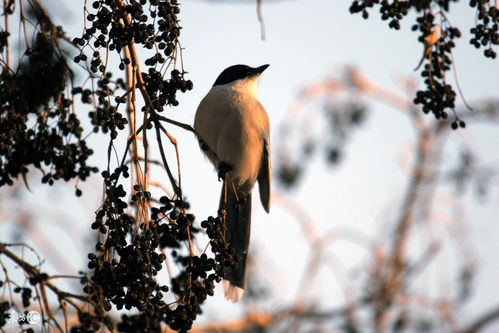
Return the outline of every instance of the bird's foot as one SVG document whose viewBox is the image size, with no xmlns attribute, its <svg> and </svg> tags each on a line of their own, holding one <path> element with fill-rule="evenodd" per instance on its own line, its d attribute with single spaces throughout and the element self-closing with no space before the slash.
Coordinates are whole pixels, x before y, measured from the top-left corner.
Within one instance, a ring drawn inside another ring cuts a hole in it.
<svg viewBox="0 0 499 333">
<path fill-rule="evenodd" d="M 225 178 L 226 173 L 234 169 L 233 168 L 233 167 L 228 164 L 224 162 L 220 162 L 219 166 L 218 167 L 218 177 L 219 181 L 222 180 L 226 179 Z"/>
<path fill-rule="evenodd" d="M 240 211 L 241 209 L 248 199 L 246 197 L 242 196 L 240 197 L 242 198 L 237 198 L 237 200 L 234 204 L 236 211 Z"/>
</svg>

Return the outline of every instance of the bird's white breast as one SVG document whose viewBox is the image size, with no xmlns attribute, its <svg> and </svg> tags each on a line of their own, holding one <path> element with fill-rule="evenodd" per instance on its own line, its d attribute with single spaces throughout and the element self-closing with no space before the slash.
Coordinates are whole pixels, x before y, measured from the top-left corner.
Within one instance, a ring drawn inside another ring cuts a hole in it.
<svg viewBox="0 0 499 333">
<path fill-rule="evenodd" d="M 269 129 L 268 117 L 263 107 L 256 98 L 257 84 L 257 77 L 245 80 L 241 80 L 226 85 L 214 86 L 201 102 L 196 113 L 194 126 L 198 134 L 212 152 L 206 151 L 207 155 L 217 169 L 221 161 L 227 163 L 232 167 L 231 178 L 241 185 L 246 184 L 252 186 L 256 180 L 261 162 L 263 147 L 263 138 L 268 137 Z"/>
</svg>

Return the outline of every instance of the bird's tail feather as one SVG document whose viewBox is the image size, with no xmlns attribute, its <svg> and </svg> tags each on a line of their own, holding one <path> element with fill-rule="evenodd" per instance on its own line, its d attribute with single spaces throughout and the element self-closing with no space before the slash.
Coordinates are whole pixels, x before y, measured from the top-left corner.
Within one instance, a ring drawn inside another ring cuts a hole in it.
<svg viewBox="0 0 499 333">
<path fill-rule="evenodd" d="M 232 183 L 228 183 L 223 186 L 220 202 L 220 209 L 226 209 L 226 224 L 225 239 L 231 246 L 236 256 L 236 263 L 232 266 L 225 267 L 225 273 L 224 290 L 226 299 L 236 302 L 242 297 L 244 288 L 245 274 L 247 256 L 250 238 L 251 214 L 251 192 L 246 194 L 239 191 L 237 193 Z"/>
<path fill-rule="evenodd" d="M 234 285 L 229 281 L 227 280 L 223 280 L 223 284 L 224 290 L 225 299 L 230 301 L 233 303 L 239 302 L 238 301 L 242 298 L 244 291 L 245 290 Z"/>
</svg>

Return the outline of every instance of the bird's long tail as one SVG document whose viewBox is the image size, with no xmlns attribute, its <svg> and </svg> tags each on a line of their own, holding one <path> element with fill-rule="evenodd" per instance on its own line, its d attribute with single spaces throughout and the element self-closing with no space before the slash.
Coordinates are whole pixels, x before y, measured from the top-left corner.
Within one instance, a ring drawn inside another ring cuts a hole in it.
<svg viewBox="0 0 499 333">
<path fill-rule="evenodd" d="M 222 193 L 220 201 L 220 209 L 226 209 L 226 224 L 225 239 L 231 245 L 236 257 L 236 261 L 234 265 L 225 267 L 225 273 L 224 288 L 225 298 L 233 302 L 239 301 L 243 295 L 244 287 L 246 263 L 250 237 L 251 215 L 251 192 L 246 194 L 239 191 L 237 193 L 232 183 L 228 182 L 222 186 Z"/>
</svg>

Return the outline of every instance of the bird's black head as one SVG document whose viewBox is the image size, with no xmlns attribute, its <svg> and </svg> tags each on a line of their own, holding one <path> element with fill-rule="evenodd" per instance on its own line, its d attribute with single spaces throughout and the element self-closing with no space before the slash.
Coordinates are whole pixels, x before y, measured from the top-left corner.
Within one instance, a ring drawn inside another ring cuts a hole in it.
<svg viewBox="0 0 499 333">
<path fill-rule="evenodd" d="M 245 65 L 237 64 L 239 65 L 234 65 L 227 68 L 219 75 L 215 82 L 213 86 L 227 84 L 241 79 L 259 75 L 270 65 L 266 64 L 255 68 L 249 66 Z"/>
</svg>

